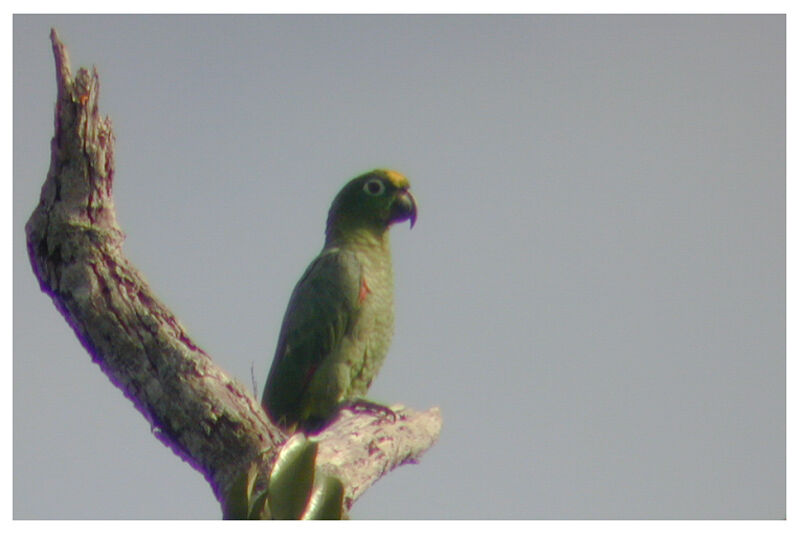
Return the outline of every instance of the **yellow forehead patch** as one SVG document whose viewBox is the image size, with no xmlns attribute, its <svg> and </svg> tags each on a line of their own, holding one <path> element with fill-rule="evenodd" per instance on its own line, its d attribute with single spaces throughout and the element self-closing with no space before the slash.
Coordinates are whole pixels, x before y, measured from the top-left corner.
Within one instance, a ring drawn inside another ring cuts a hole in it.
<svg viewBox="0 0 800 534">
<path fill-rule="evenodd" d="M 396 187 L 401 189 L 406 188 L 410 186 L 409 180 L 402 174 L 396 171 L 387 169 L 376 169 L 375 173 L 380 175 Z"/>
</svg>

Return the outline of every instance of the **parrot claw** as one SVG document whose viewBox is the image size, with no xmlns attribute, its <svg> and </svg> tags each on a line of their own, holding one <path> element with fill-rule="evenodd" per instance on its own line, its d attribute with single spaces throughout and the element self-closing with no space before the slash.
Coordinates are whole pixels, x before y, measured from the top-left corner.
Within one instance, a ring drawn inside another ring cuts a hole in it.
<svg viewBox="0 0 800 534">
<path fill-rule="evenodd" d="M 349 402 L 344 406 L 355 413 L 363 412 L 366 413 L 380 414 L 380 419 L 391 418 L 391 422 L 395 423 L 398 418 L 397 413 L 389 407 L 381 404 L 364 399 L 356 399 Z"/>
</svg>

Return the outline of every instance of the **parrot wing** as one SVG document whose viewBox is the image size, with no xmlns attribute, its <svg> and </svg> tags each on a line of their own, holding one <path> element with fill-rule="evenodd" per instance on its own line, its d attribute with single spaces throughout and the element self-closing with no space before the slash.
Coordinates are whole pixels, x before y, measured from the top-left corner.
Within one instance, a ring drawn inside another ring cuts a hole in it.
<svg viewBox="0 0 800 534">
<path fill-rule="evenodd" d="M 279 336 L 278 344 L 267 382 L 262 402 L 274 418 L 289 423 L 296 421 L 304 415 L 300 413 L 302 399 L 316 370 L 326 357 L 332 353 L 350 331 L 360 308 L 359 293 L 361 289 L 362 271 L 360 264 L 352 252 L 334 248 L 322 252 L 309 266 L 292 293 Z"/>
</svg>

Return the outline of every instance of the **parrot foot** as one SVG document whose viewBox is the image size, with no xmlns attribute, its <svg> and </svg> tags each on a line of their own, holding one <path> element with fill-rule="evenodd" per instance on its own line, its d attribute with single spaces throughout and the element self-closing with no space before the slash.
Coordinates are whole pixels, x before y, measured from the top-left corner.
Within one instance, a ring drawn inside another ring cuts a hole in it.
<svg viewBox="0 0 800 534">
<path fill-rule="evenodd" d="M 345 403 L 343 407 L 348 409 L 355 413 L 363 412 L 365 413 L 380 414 L 380 419 L 391 418 L 392 423 L 396 422 L 398 418 L 396 412 L 389 407 L 375 402 L 364 399 L 354 399 Z"/>
</svg>

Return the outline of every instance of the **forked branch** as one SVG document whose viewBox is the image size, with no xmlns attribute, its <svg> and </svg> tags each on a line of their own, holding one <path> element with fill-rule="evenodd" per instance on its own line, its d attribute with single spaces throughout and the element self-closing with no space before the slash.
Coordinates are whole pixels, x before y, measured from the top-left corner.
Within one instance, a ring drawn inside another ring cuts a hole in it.
<svg viewBox="0 0 800 534">
<path fill-rule="evenodd" d="M 98 108 L 99 82 L 97 71 L 82 69 L 73 77 L 65 48 L 54 31 L 50 34 L 55 58 L 58 92 L 49 172 L 42 188 L 40 201 L 26 225 L 28 253 L 37 279 L 94 360 L 148 420 L 159 439 L 206 476 L 218 500 L 222 500 L 236 476 L 257 461 L 266 474 L 285 436 L 269 421 L 261 407 L 244 386 L 227 375 L 197 344 L 122 253 L 124 235 L 117 223 L 112 194 L 114 171 L 114 136 L 109 118 L 101 118 Z M 340 477 L 345 484 L 347 508 L 373 483 L 392 468 L 416 459 L 436 441 L 442 422 L 437 408 L 423 412 L 401 411 L 397 422 L 375 420 L 370 414 L 346 415 L 320 436 L 319 467 Z"/>
</svg>

